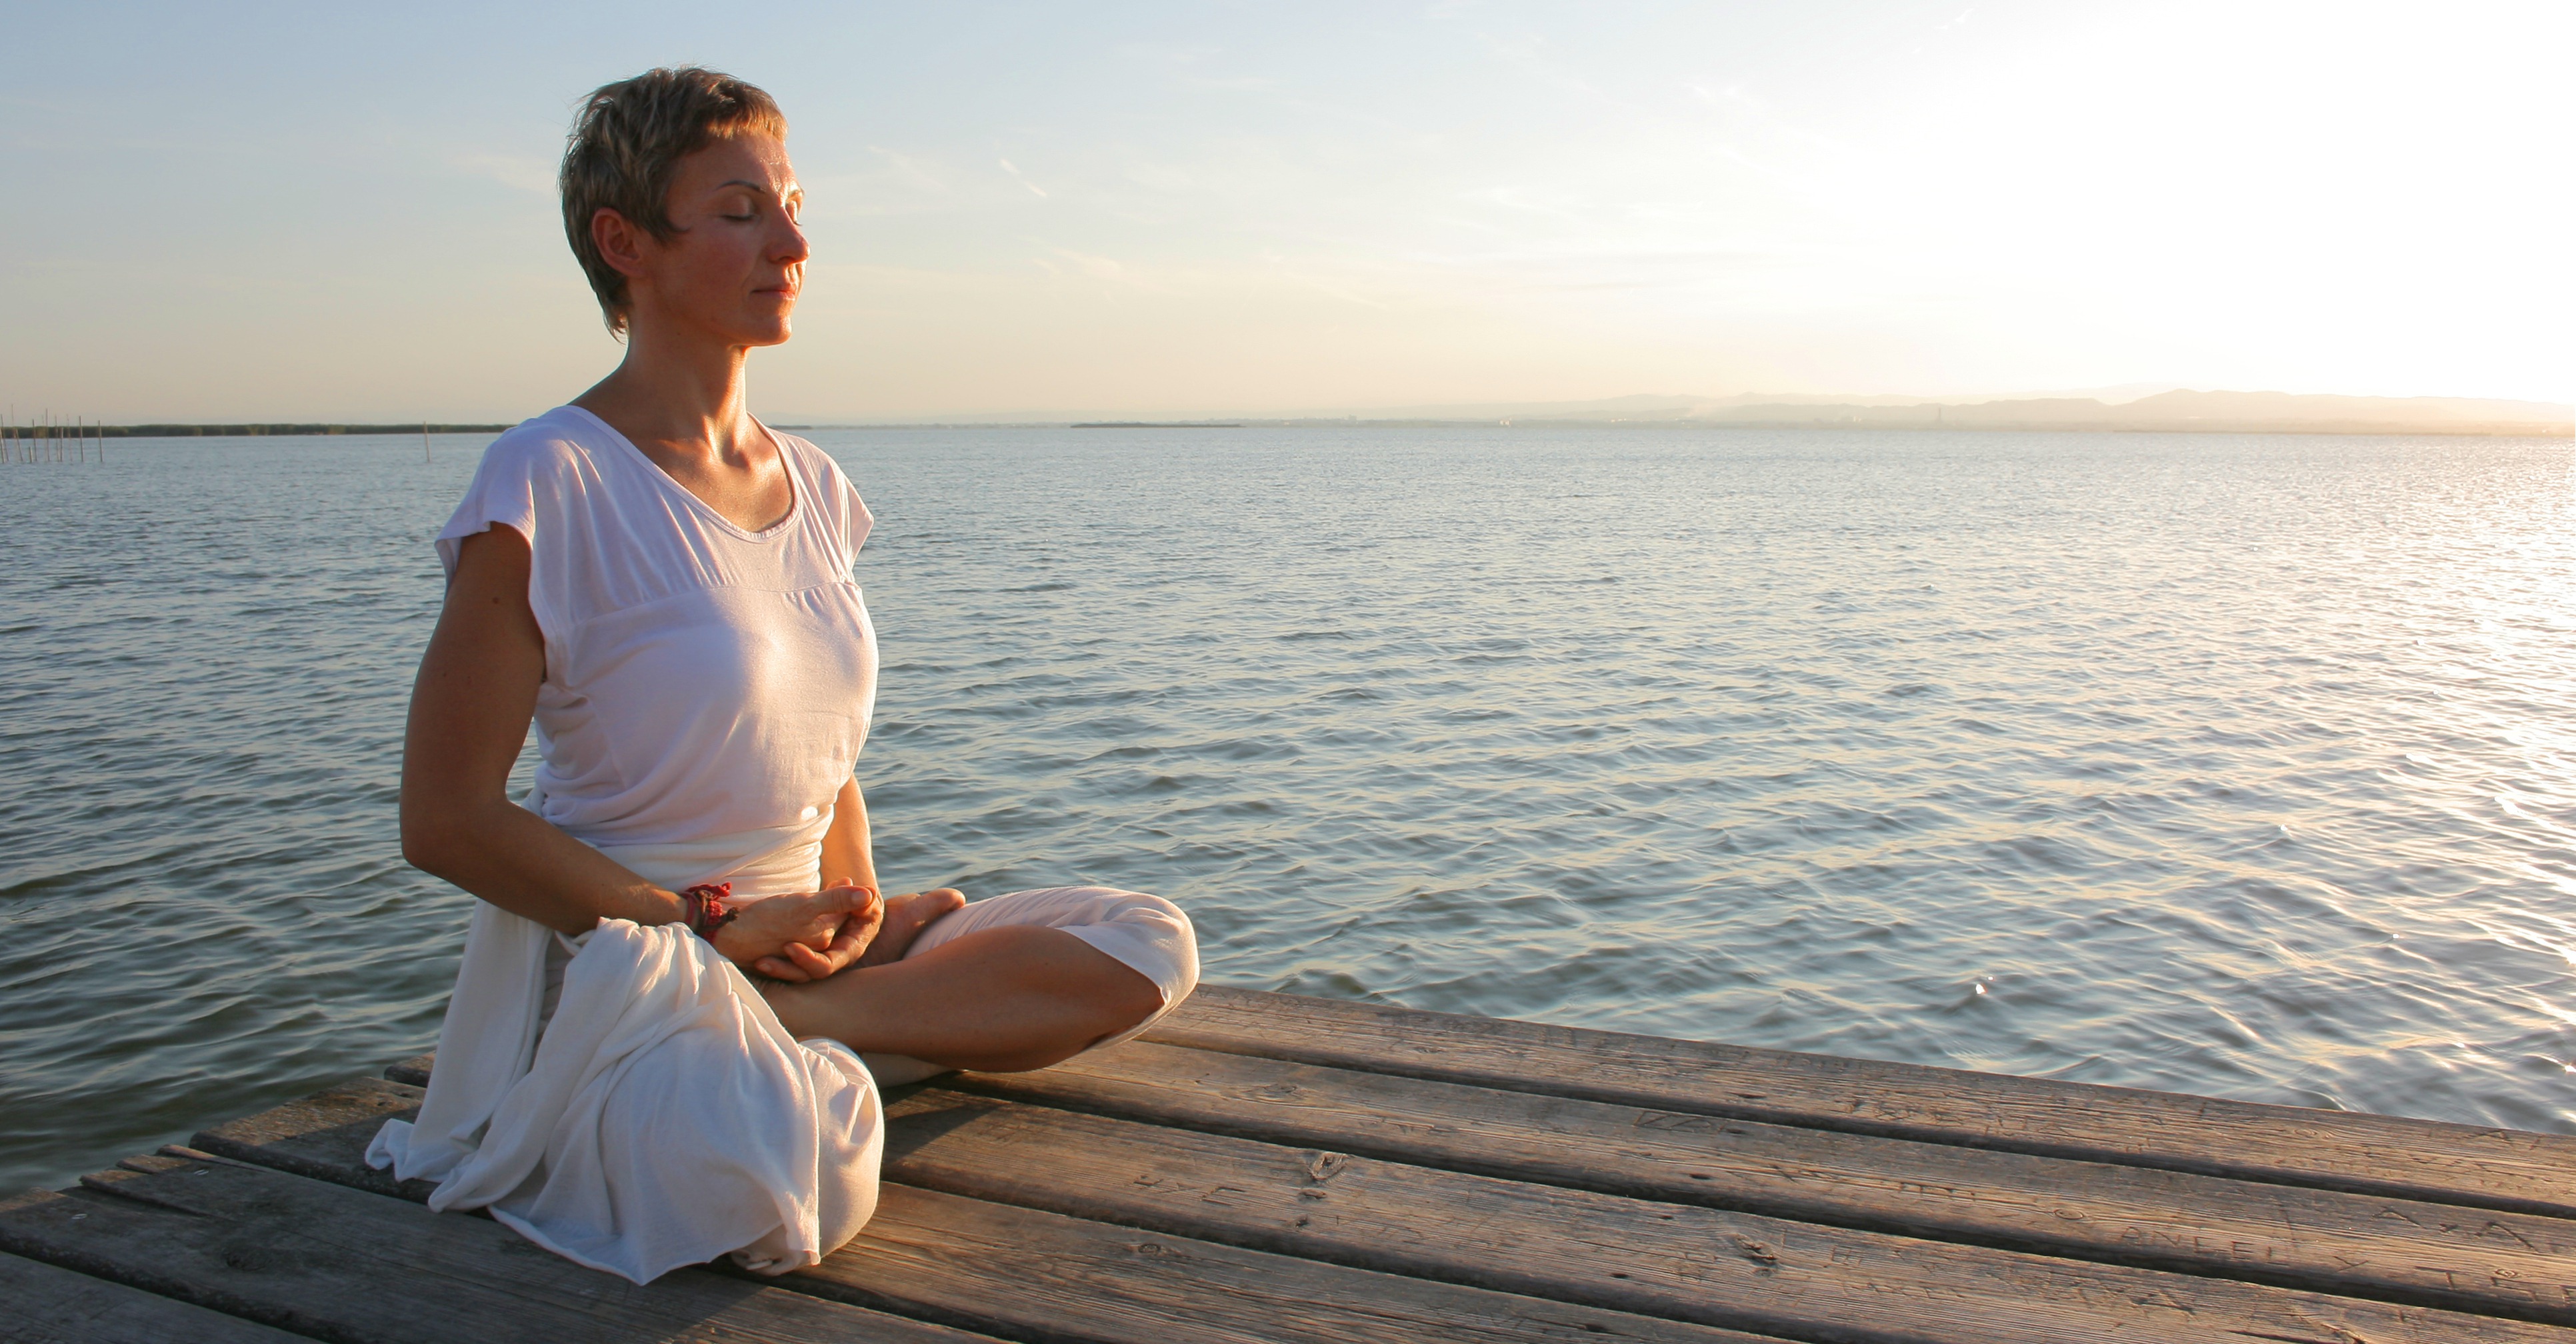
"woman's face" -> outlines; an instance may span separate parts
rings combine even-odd
[[[768,346],[787,341],[809,247],[799,224],[803,195],[781,139],[744,132],[721,138],[680,161],[666,197],[666,213],[678,232],[663,241],[632,229],[638,273],[630,277],[631,324],[675,325],[733,346]]]

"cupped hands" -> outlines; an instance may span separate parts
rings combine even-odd
[[[716,930],[711,940],[716,951],[743,968],[780,981],[803,983],[827,978],[859,959],[880,930],[886,906],[875,889],[843,883],[818,892],[779,895],[741,904],[735,916]]]

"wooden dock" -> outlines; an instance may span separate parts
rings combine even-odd
[[[2452,1344],[2576,1337],[2576,1138],[1625,1035],[1206,986],[1147,1038],[1035,1074],[959,1076],[891,1093],[882,1207],[861,1237],[820,1266],[776,1279],[691,1268],[641,1288],[553,1257],[482,1216],[429,1214],[422,1189],[364,1169],[359,1156],[381,1122],[417,1106],[428,1058],[214,1129],[56,1192],[0,1204],[0,1341],[673,1341],[976,1340],[1269,1344],[1286,1341],[1803,1341],[2004,1344],[2102,1340],[2242,1344]]]

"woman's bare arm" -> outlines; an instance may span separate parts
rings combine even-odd
[[[530,546],[516,530],[498,526],[464,539],[440,616],[418,672],[407,725],[399,808],[404,856],[409,862],[505,909],[566,933],[585,932],[606,916],[659,924],[680,917],[679,900],[509,800],[507,777],[526,737],[545,669],[543,640],[528,603]]]
[[[508,774],[525,740],[545,668],[543,640],[527,600],[531,561],[527,540],[512,528],[497,526],[464,539],[440,616],[418,673],[408,719],[400,794],[400,831],[406,861],[502,908],[566,933],[586,932],[604,917],[650,925],[682,919],[682,901],[509,800]],[[754,903],[718,933],[717,949],[739,964],[750,965],[787,956],[800,966],[829,944],[849,916],[875,904],[872,889],[863,901],[847,886],[802,900],[782,898]]]
[[[821,881],[825,887],[846,884],[879,890],[872,858],[871,836],[866,806],[860,787],[854,778],[844,783],[835,799],[834,820],[822,842]]]

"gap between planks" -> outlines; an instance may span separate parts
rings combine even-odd
[[[1134,1341],[1138,1344],[1373,1344],[1392,1339],[1491,1344],[1546,1344],[1612,1338],[1647,1344],[1783,1344],[1764,1336],[1420,1279],[1399,1277],[890,1184],[861,1237],[822,1263],[771,1284],[1013,1339]],[[386,1118],[408,1118],[421,1096],[417,1087],[359,1080],[196,1136],[201,1148],[235,1159],[371,1191],[425,1198],[425,1182],[396,1183],[362,1165],[366,1144]]]
[[[1804,1127],[2576,1218],[2576,1137],[1654,1037],[1205,985],[1140,1039],[1213,1051],[1563,1097]]]
[[[1508,1091],[1779,1125],[2576,1219],[2576,1137],[1663,1038],[1204,985],[1140,1039],[1188,1048]],[[385,1071],[395,1081],[425,1083],[435,1055],[422,1055]]]
[[[894,1104],[888,1180],[1209,1242],[1557,1300],[1811,1339],[1934,1338],[1965,1341],[2132,1337],[2143,1329],[2181,1339],[2554,1340],[2576,1337],[2545,1326],[1930,1242],[1596,1196],[1586,1199],[1522,1184],[1165,1129],[928,1088]],[[379,1096],[339,1104],[351,1118],[330,1130],[328,1105],[265,1127],[246,1121],[200,1135],[200,1144],[318,1171],[352,1166],[388,1107],[418,1095],[394,1084],[368,1083],[349,1089]],[[1335,1236],[1309,1229],[1324,1209],[1355,1220]],[[1456,1234],[1462,1208],[1496,1231],[1481,1239]]]
[[[947,1085],[955,1090],[1252,1139],[1609,1194],[2068,1257],[2576,1324],[2576,1221],[2198,1175],[1798,1128],[1264,1060],[1139,1041],[1026,1074],[965,1074]]]

